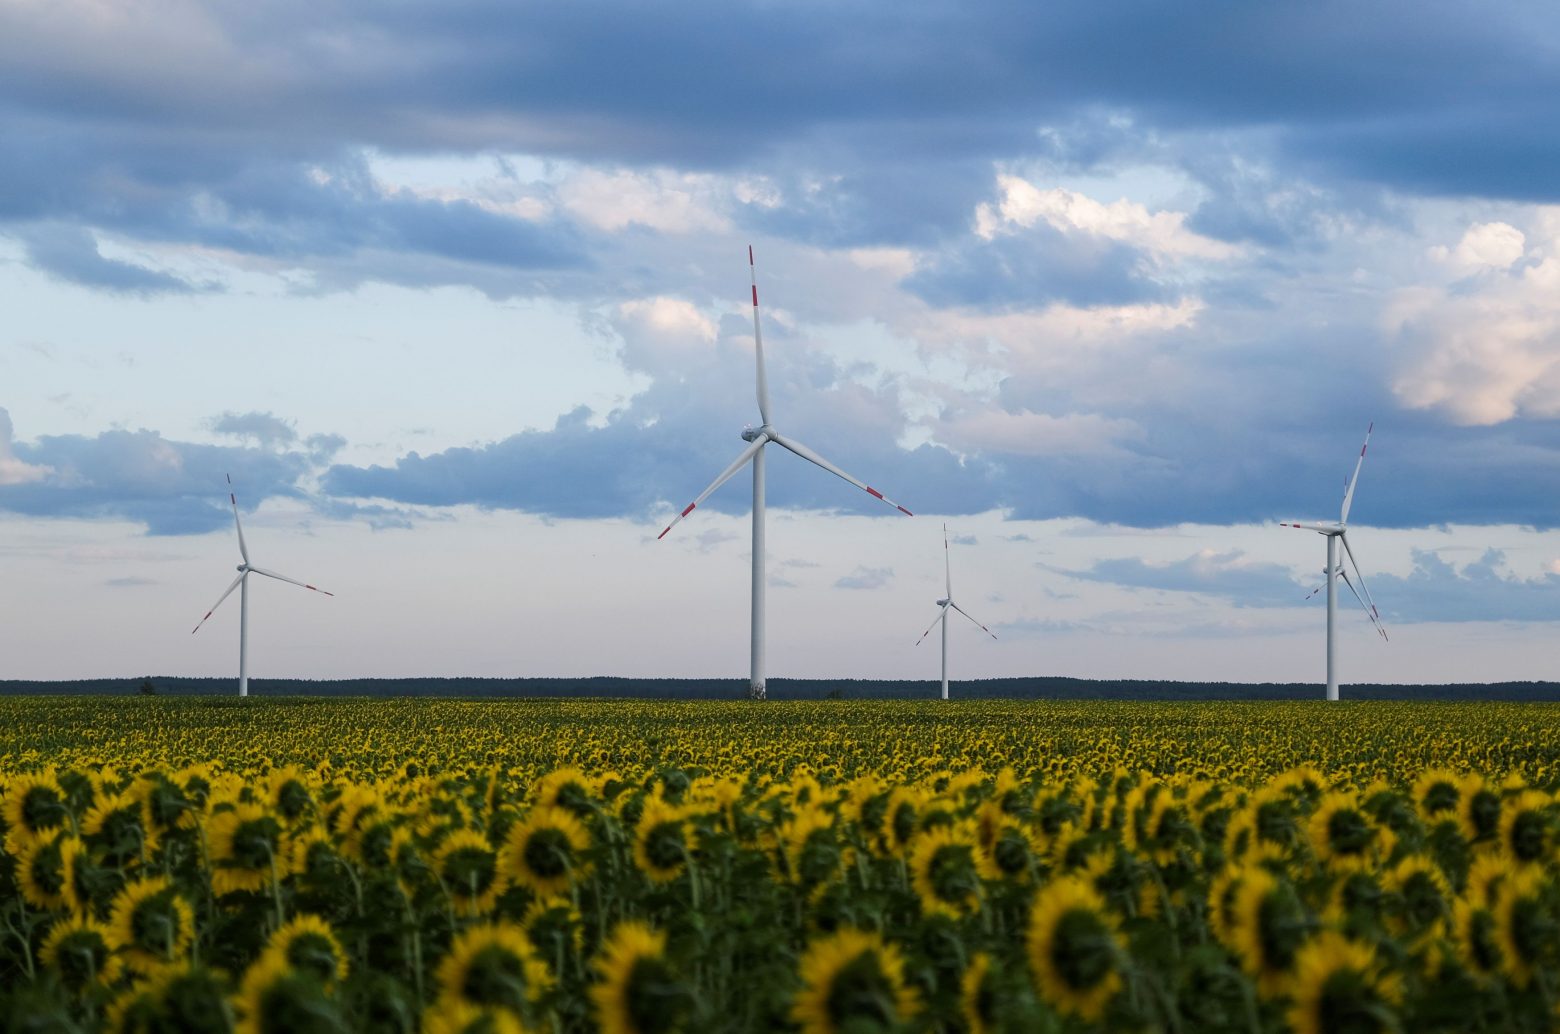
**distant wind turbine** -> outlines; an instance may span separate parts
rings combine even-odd
[[[248,576],[252,573],[290,583],[329,596],[334,594],[281,574],[250,565],[235,496],[231,488],[231,476],[226,476],[230,490],[230,502],[233,509],[240,553],[243,561],[237,568],[239,574],[192,630],[192,636],[236,588],[241,588],[241,604],[238,689],[240,698],[248,695],[247,631],[248,623]]]
[[[965,611],[953,601],[951,591],[951,566],[949,555],[947,529],[945,523],[943,528],[945,551],[945,597],[936,601],[939,608],[939,615],[916,642],[917,647],[940,623],[942,627],[941,637],[942,642],[941,699],[945,700],[949,699],[948,663],[948,624],[946,620],[950,609],[957,611],[974,623],[994,639],[998,637],[987,627]]]
[[[1333,701],[1340,699],[1336,670],[1335,632],[1337,601],[1336,581],[1340,575],[1362,607],[1374,627],[1384,640],[1388,638],[1346,535],[1347,522],[1353,496],[1373,428],[1373,421],[1369,426],[1353,475],[1346,484],[1339,521],[1333,524],[1281,522],[1281,526],[1316,531],[1327,538],[1327,553],[1324,586],[1326,590],[1327,612],[1326,668],[1327,678],[1326,700]],[[1337,554],[1337,542],[1342,544],[1349,563],[1354,569],[1360,587],[1355,588]],[[1320,587],[1305,597],[1310,600]]]
[[[771,423],[766,373],[762,346],[753,249],[749,246],[755,345],[757,402],[762,422],[761,427],[745,429],[740,436],[749,444],[729,466],[671,521],[658,537],[663,538],[677,524],[751,460],[753,471],[750,697],[757,700],[766,699],[765,670],[765,503],[764,446],[774,443],[850,483],[908,516],[912,515],[909,510],[886,498],[882,493],[847,473],[795,439],[781,434]]]

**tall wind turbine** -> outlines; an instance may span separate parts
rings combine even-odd
[[[1326,700],[1333,701],[1340,699],[1336,670],[1335,632],[1337,601],[1336,579],[1341,576],[1362,607],[1377,632],[1386,640],[1387,635],[1346,535],[1347,521],[1355,489],[1373,427],[1373,421],[1369,426],[1353,475],[1347,482],[1339,520],[1335,523],[1281,522],[1281,526],[1314,531],[1326,537],[1327,544],[1325,576],[1327,611],[1326,669],[1327,677]],[[1358,590],[1351,581],[1337,554],[1337,545],[1340,541],[1359,582]],[[1316,594],[1314,590],[1307,598]]]
[[[948,624],[946,620],[950,609],[957,611],[978,626],[995,640],[997,636],[988,628],[970,615],[953,601],[951,591],[951,568],[946,523],[943,528],[945,551],[945,597],[936,601],[940,614],[916,642],[916,647],[941,623],[942,634],[941,700],[949,700],[948,663]]]
[[[231,477],[227,476],[240,553],[243,561],[237,568],[238,575],[192,630],[192,636],[236,588],[240,589],[241,603],[238,688],[240,697],[247,697],[248,691],[247,634],[248,622],[248,578],[250,574],[256,574],[290,583],[329,596],[334,594],[281,574],[251,565],[236,503],[236,498],[231,487]]]
[[[728,467],[673,519],[657,538],[663,538],[677,524],[751,460],[753,474],[750,697],[757,700],[766,699],[765,672],[765,502],[764,447],[772,442],[850,483],[908,516],[912,515],[909,510],[888,499],[879,491],[847,473],[795,439],[781,434],[772,424],[761,335],[753,249],[750,244],[749,251],[754,326],[757,400],[762,423],[760,427],[745,429],[740,436],[749,444]]]

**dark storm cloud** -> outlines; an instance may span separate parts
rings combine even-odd
[[[1135,588],[1199,593],[1226,598],[1238,606],[1269,607],[1295,605],[1305,593],[1287,568],[1277,564],[1249,560],[1240,549],[1222,553],[1201,553],[1170,563],[1148,563],[1137,557],[1100,560],[1086,570],[1078,571],[1043,565],[1045,569],[1079,579]]]

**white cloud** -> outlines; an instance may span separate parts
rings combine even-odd
[[[1141,436],[1140,428],[1130,420],[1113,419],[1095,414],[1070,414],[1058,416],[1026,410],[1015,412],[998,409],[989,409],[937,423],[936,434],[938,440],[961,452],[984,452],[989,450],[1001,453],[1037,456],[1094,454],[1116,451],[1115,441]]]
[[[682,366],[687,358],[696,353],[708,351],[717,339],[717,325],[689,301],[669,296],[656,296],[627,301],[618,305],[611,322],[624,341],[623,359],[628,368],[656,373],[671,366]]]
[[[568,212],[600,229],[614,232],[635,224],[668,233],[685,234],[697,232],[720,233],[729,230],[729,221],[714,208],[729,191],[722,180],[706,175],[663,172],[639,173],[625,170],[607,171],[584,169],[564,180],[556,189],[561,204]]]
[[[1518,266],[1524,235],[1506,224],[1494,223],[1471,227],[1455,250],[1443,251],[1450,263],[1461,269],[1476,267],[1485,271],[1478,281],[1421,285],[1394,295],[1384,314],[1385,331],[1400,345],[1400,360],[1392,387],[1399,400],[1411,408],[1440,410],[1461,425],[1492,425],[1521,416],[1548,418],[1560,416],[1560,234],[1529,250],[1536,261]]]
[[[1186,213],[1170,211],[1151,212],[1143,205],[1124,198],[1105,204],[1086,195],[1063,188],[1042,188],[1013,175],[998,175],[998,185],[1002,195],[998,204],[982,203],[976,209],[976,234],[987,239],[1044,221],[1061,232],[1093,235],[1130,244],[1160,258],[1225,260],[1240,254],[1238,247],[1194,233],[1185,227]]]
[[[1502,221],[1471,225],[1455,249],[1448,249],[1444,246],[1435,246],[1430,251],[1433,258],[1469,268],[1507,269],[1524,255],[1526,238],[1520,230]]]

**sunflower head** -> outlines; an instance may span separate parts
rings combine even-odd
[[[1436,934],[1449,912],[1450,888],[1438,867],[1426,857],[1410,854],[1386,873],[1384,884],[1389,896],[1388,909],[1398,930],[1416,940]]]
[[[296,969],[288,965],[285,955],[267,950],[246,970],[234,1003],[239,1019],[234,1028],[235,1034],[280,1034],[285,1031],[303,1034],[325,1034],[345,1029],[345,1024],[336,1006],[312,971]]]
[[[560,807],[538,807],[508,830],[500,864],[512,881],[528,888],[536,895],[542,896],[565,893],[573,882],[588,873],[590,866],[584,855],[590,847],[590,834],[573,812]]]
[[[596,811],[596,786],[580,768],[563,767],[552,770],[542,777],[537,786],[537,808],[558,808],[568,812],[579,818],[587,818]]]
[[[25,900],[36,908],[48,911],[65,909],[67,902],[66,896],[68,879],[66,853],[73,844],[76,851],[80,850],[80,842],[63,832],[57,832],[52,835],[27,839],[15,856],[15,876]]]
[[[213,892],[220,896],[238,892],[261,890],[285,871],[285,859],[277,857],[284,852],[281,822],[263,806],[251,803],[239,803],[214,812],[208,822],[207,833],[212,867],[211,878]]]
[[[1121,969],[1125,948],[1114,917],[1099,892],[1081,877],[1068,877],[1049,884],[1040,890],[1031,909],[1025,948],[1033,977],[1042,997],[1057,1010],[1090,1021],[1098,1020],[1122,985]]]
[[[1243,968],[1258,982],[1264,994],[1275,995],[1281,991],[1286,975],[1292,967],[1296,953],[1306,939],[1312,924],[1301,901],[1291,885],[1260,866],[1246,866],[1241,875],[1239,888],[1235,894],[1231,918],[1231,939],[1238,947],[1237,953]]]
[[[330,925],[320,917],[305,913],[297,916],[271,934],[265,952],[283,960],[288,967],[308,975],[324,986],[347,978],[349,968],[348,958]]]
[[[1333,931],[1324,931],[1297,951],[1288,1017],[1295,1034],[1328,1034],[1341,1031],[1362,1034],[1396,1034],[1401,1028],[1395,1007],[1401,995],[1396,979],[1385,974],[1372,949]]]
[[[136,972],[150,973],[183,956],[193,940],[193,913],[190,906],[165,877],[153,876],[126,885],[112,903],[108,928],[110,943],[121,953],[126,965]]]
[[[1421,818],[1428,826],[1444,818],[1455,817],[1462,793],[1463,781],[1456,773],[1440,768],[1430,768],[1421,773],[1412,786],[1412,798]]]
[[[446,837],[437,850],[433,867],[453,902],[473,915],[485,913],[491,909],[508,884],[508,875],[500,870],[496,853],[481,834],[471,830],[457,830]]]
[[[1501,949],[1496,936],[1497,921],[1495,914],[1483,905],[1460,898],[1453,903],[1453,930],[1457,954],[1465,969],[1477,978],[1487,980],[1497,975],[1502,967]]]
[[[1560,928],[1553,913],[1544,900],[1545,873],[1535,865],[1515,870],[1502,884],[1495,909],[1495,940],[1499,946],[1504,973],[1517,987],[1530,986],[1538,969],[1554,966],[1560,953]]]
[[[1331,867],[1345,869],[1357,869],[1369,864],[1379,844],[1378,831],[1369,813],[1349,793],[1331,792],[1322,797],[1306,825],[1312,849],[1316,856]]]
[[[107,928],[90,918],[75,916],[56,921],[44,941],[40,954],[41,961],[57,975],[66,988],[78,993],[92,986],[111,986],[118,977],[122,968],[121,960],[115,955],[109,942]]]
[[[100,794],[95,805],[85,815],[81,824],[81,831],[84,838],[109,866],[122,867],[143,861],[156,844],[155,831],[148,828],[141,800],[128,792],[112,794]]]
[[[686,821],[682,809],[656,796],[645,797],[636,828],[634,850],[636,864],[640,871],[655,883],[665,883],[677,878],[683,872],[688,856]]]
[[[934,829],[918,837],[912,848],[910,862],[912,882],[925,915],[942,914],[955,919],[979,910],[983,894],[982,878],[997,875],[978,843],[975,829],[966,823]]]
[[[436,973],[440,1001],[448,1004],[461,1003],[487,1010],[507,1010],[523,1018],[534,1018],[539,1003],[550,990],[552,982],[548,969],[538,958],[524,930],[511,922],[484,923],[468,928],[458,935]]]
[[[810,944],[800,964],[801,987],[793,1001],[791,1015],[805,1034],[834,1034],[841,1031],[895,1030],[913,1018],[918,1008],[918,998],[905,981],[903,960],[896,948],[884,941],[880,933],[844,928]]]
[[[1505,853],[1520,864],[1546,864],[1552,861],[1555,843],[1555,809],[1553,799],[1540,791],[1524,790],[1504,804],[1499,825],[1499,842]]]
[[[799,808],[793,818],[781,827],[779,843],[786,877],[796,885],[806,888],[813,888],[832,879],[841,867],[842,854],[836,838],[832,815],[821,806],[804,806]]]
[[[606,1034],[665,1034],[682,1029],[684,1019],[692,1004],[692,994],[666,958],[666,936],[639,921],[619,923],[608,938],[594,967],[599,980],[589,991],[602,1032]]]
[[[7,788],[3,806],[0,810],[3,815],[9,838],[22,845],[60,828],[67,822],[69,810],[65,792],[52,772],[39,773],[26,773],[13,777]]]
[[[131,984],[109,1008],[104,1030],[126,1034],[145,1032],[223,1030],[228,1026],[223,980],[215,973],[197,965],[170,964],[151,967],[145,980]]]

